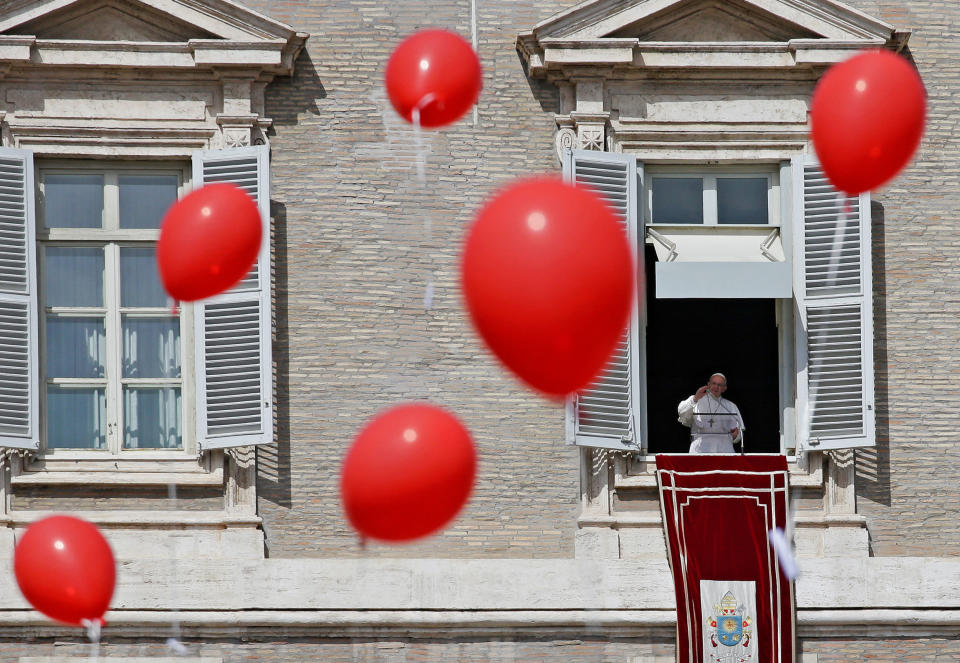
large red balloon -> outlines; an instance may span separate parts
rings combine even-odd
[[[166,290],[175,300],[192,301],[207,298],[225,291],[237,284],[251,269],[259,252],[263,231],[263,224],[258,207],[251,197],[238,187],[227,183],[208,184],[191,193],[173,205],[167,212],[163,220],[157,248],[157,260],[161,279]]]
[[[811,130],[815,150],[824,171],[835,188],[852,196],[879,187],[894,177],[909,161],[917,149],[924,130],[926,110],[926,97],[923,84],[915,69],[903,58],[889,51],[871,50],[859,54],[829,69],[815,89],[811,104]]]
[[[386,90],[393,106],[400,115],[409,122],[413,122],[413,110],[419,109],[421,127],[437,127],[457,121],[476,101],[482,88],[482,74],[479,59],[470,44],[457,34],[444,30],[426,30],[411,35],[396,48],[388,61],[385,73]]]
[[[79,626],[86,620],[103,623],[103,616],[108,609],[115,585],[115,560],[110,547],[96,526],[86,521],[68,516],[53,516],[38,521],[29,526],[16,546],[14,556],[14,571],[20,589],[27,601],[40,612],[57,621]]]
[[[636,274],[627,235],[609,207],[591,190],[566,184],[555,178],[542,177],[518,181],[499,193],[481,209],[467,237],[462,259],[462,285],[474,324],[493,353],[531,387],[553,397],[562,397],[586,387],[602,371],[623,334],[629,315]]]
[[[407,541],[426,536],[440,529],[452,520],[462,508],[471,493],[476,473],[476,455],[470,435],[458,419],[445,410],[429,404],[406,404],[383,411],[366,425],[356,437],[344,461],[341,477],[341,495],[346,514],[353,527],[364,536],[385,541]]]

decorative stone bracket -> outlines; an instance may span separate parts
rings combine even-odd
[[[572,112],[567,116],[556,116],[557,130],[555,137],[555,146],[559,159],[564,149],[573,149],[603,151],[608,149],[606,125],[609,118],[609,113],[584,113]]]

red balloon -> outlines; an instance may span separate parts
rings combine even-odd
[[[811,101],[811,128],[814,147],[823,169],[834,187],[852,196],[876,188],[891,180],[909,161],[918,147],[924,130],[926,110],[926,97],[923,84],[915,69],[902,57],[885,50],[866,51],[830,68],[817,85]]]
[[[471,493],[476,473],[476,453],[469,433],[456,417],[441,408],[427,404],[406,404],[389,409],[379,414],[359,432],[345,458],[341,476],[341,495],[347,517],[355,529],[365,536],[385,541],[408,541],[429,535],[447,525],[462,508]]]
[[[467,237],[462,260],[462,285],[473,323],[493,353],[531,387],[553,397],[562,397],[588,386],[604,368],[623,335],[630,313],[635,271],[627,235],[609,207],[591,190],[566,184],[555,178],[542,177],[520,180],[499,193],[481,209]]]
[[[45,518],[30,525],[16,546],[14,556],[14,571],[20,589],[27,601],[40,612],[57,621],[79,626],[86,620],[103,623],[103,616],[108,609],[115,585],[115,560],[110,547],[96,526],[84,520],[62,515]]]
[[[479,59],[470,44],[457,34],[444,30],[426,30],[414,34],[404,40],[395,50],[388,61],[385,74],[386,91],[394,108],[407,122],[413,122],[413,111],[419,107],[421,127],[437,127],[457,121],[476,101],[482,88],[482,74]]]
[[[251,269],[257,258],[261,244],[263,224],[257,205],[247,193],[232,184],[216,183],[201,187],[173,205],[167,212],[163,220],[157,248],[157,260],[161,279],[166,290],[176,301],[192,301],[207,298],[225,291],[237,284]]]

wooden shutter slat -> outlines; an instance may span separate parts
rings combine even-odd
[[[37,310],[33,192],[33,160],[30,151],[0,148],[0,446],[33,449],[39,448],[38,399]]]
[[[806,420],[800,422],[800,429],[807,427],[810,447],[820,449],[843,448],[874,445],[875,441],[873,406],[872,325],[870,318],[872,310],[869,259],[870,245],[869,196],[851,199],[839,196],[815,163],[795,161],[794,165],[801,213],[794,221],[797,237],[798,264],[796,288],[802,329],[798,336],[799,365],[807,369],[799,374],[798,390]]]
[[[635,374],[637,321],[633,319],[611,357],[608,365],[597,380],[572,400],[570,414],[572,421],[572,438],[574,443],[618,449],[633,449],[639,451],[642,445],[636,422],[638,396],[633,385],[639,377]],[[576,150],[564,156],[565,179],[591,189],[610,207],[633,241],[632,246],[636,251],[637,216],[636,212],[638,203],[636,159],[627,155]]]
[[[269,268],[260,268],[269,264],[269,187],[266,146],[200,153],[194,158],[194,171],[198,184],[229,182],[243,189],[257,202],[265,223],[263,244],[258,260],[244,279],[225,294],[200,304],[197,336],[198,360],[198,438],[202,449],[269,443],[273,441],[270,333],[270,299]]]

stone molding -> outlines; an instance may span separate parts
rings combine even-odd
[[[784,160],[806,151],[808,134],[806,102],[816,82],[829,65],[843,60],[865,47],[903,47],[910,34],[859,11],[827,0],[746,0],[754,20],[741,19],[745,26],[766,31],[767,41],[743,41],[745,31],[735,29],[737,18],[718,0],[703,0],[693,3],[676,0],[593,0],[551,17],[517,36],[517,46],[533,78],[546,78],[560,89],[557,150],[571,142],[578,148],[630,152],[647,159],[725,162],[747,159]],[[713,31],[725,41],[651,41],[671,25],[693,20],[714,21],[719,11],[728,18]],[[573,118],[575,113],[607,114],[600,125]],[[577,133],[573,142],[560,117]],[[725,108],[716,102],[726,95],[732,100]]]
[[[105,634],[110,638],[156,638],[163,640],[169,636],[171,623],[177,621],[183,638],[194,639],[224,638],[258,641],[276,641],[279,628],[285,637],[429,638],[454,634],[459,638],[516,636],[546,638],[568,638],[587,633],[603,634],[605,638],[644,637],[670,638],[676,634],[675,610],[492,610],[488,611],[418,610],[302,610],[268,611],[246,610],[177,611],[160,609],[156,611],[111,610],[107,615],[108,626]],[[800,640],[819,638],[933,637],[954,636],[960,626],[960,610],[861,609],[855,610],[824,610],[799,608],[796,615],[797,635]],[[68,640],[77,637],[77,629],[54,624],[33,611],[0,611],[0,625],[10,637]],[[90,657],[77,657],[86,662]]]
[[[605,636],[657,634],[670,637],[675,627],[675,601],[669,569],[665,563],[567,560],[331,559],[270,559],[257,561],[197,560],[176,572],[166,560],[125,562],[118,569],[119,586],[107,619],[111,637],[166,637],[175,618],[188,638],[247,635],[269,640],[281,626],[285,635],[349,635],[429,637],[445,632],[472,635],[602,632]],[[960,624],[960,606],[954,589],[960,581],[960,561],[944,558],[875,558],[858,560],[810,560],[804,563],[796,594],[799,638],[886,635],[914,637],[955,633]],[[0,578],[0,622],[6,633],[39,637],[76,636],[76,629],[55,625],[27,608],[11,577]],[[243,578],[243,582],[223,583],[223,577]]]
[[[704,0],[694,5],[680,0],[631,0],[627,2],[608,0],[593,0],[554,15],[517,36],[517,46],[533,77],[556,73],[564,79],[564,69],[583,65],[642,69],[646,68],[711,66],[788,68],[835,61],[849,55],[851,48],[861,48],[866,44],[883,44],[897,40],[893,26],[852,8],[823,0],[745,0],[754,12],[767,26],[767,41],[742,41],[742,34],[733,34],[726,38],[731,41],[693,43],[656,41],[655,33],[672,23],[687,21],[699,11],[723,7],[722,3]]]
[[[550,559],[381,559],[303,558],[299,559],[222,560],[198,558],[175,574],[168,560],[127,560],[118,564],[118,586],[112,605],[115,610],[161,610],[175,602],[185,611],[260,610],[446,610],[450,611],[509,610],[674,610],[675,597],[667,561]],[[803,560],[796,587],[797,607],[802,610],[900,610],[960,611],[956,587],[960,585],[960,560],[953,558],[888,557]],[[22,611],[28,607],[17,590],[14,576],[0,577],[0,611]],[[225,576],[244,578],[243,583],[222,583]]]
[[[4,145],[33,150],[37,155],[106,158],[187,158],[197,150],[264,144],[271,119],[263,117],[265,87],[276,75],[289,75],[309,35],[224,0],[144,0],[140,10],[129,5],[102,29],[117,34],[116,41],[70,38],[70,21],[63,22],[64,12],[115,6],[114,0],[81,5],[80,1],[23,0],[6,9],[0,21],[0,126]],[[124,29],[123,20],[159,30],[164,19],[170,24],[164,34],[184,33],[182,41],[141,41],[125,39],[134,28]],[[41,37],[55,23],[57,39]],[[39,36],[8,33],[33,29]]]

